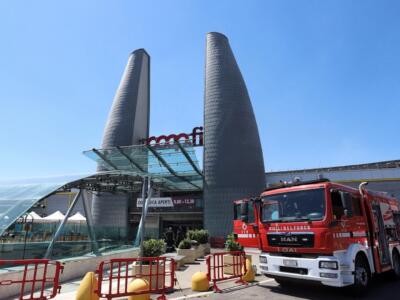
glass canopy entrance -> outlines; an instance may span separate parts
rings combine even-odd
[[[167,191],[172,192],[177,191],[201,191],[203,187],[203,176],[192,144],[175,142],[174,144],[139,145],[122,147],[115,147],[108,149],[94,149],[84,152],[85,155],[95,161],[102,170],[89,176],[71,176],[63,178],[22,181],[15,183],[0,183],[0,237],[4,234],[9,227],[44,199],[55,193],[77,190],[78,193],[52,238],[45,256],[50,257],[54,244],[71,214],[75,204],[80,197],[85,202],[85,191],[89,192],[140,192],[147,191],[147,203],[151,198],[151,190]],[[96,252],[97,246],[96,239],[93,231],[90,235],[92,247]],[[89,216],[86,222],[90,232],[92,227]],[[142,220],[144,220],[148,205],[144,205]],[[85,216],[91,213],[85,208]],[[143,229],[141,229],[140,239],[143,235]],[[141,224],[139,228],[145,228]],[[148,182],[148,187],[144,188]]]
[[[139,145],[120,147],[115,147],[107,149],[94,149],[84,152],[85,155],[96,162],[104,169],[110,172],[121,171],[128,174],[143,177],[150,177],[154,183],[158,184],[160,189],[171,191],[198,191],[203,189],[203,176],[196,157],[194,147],[189,143],[180,143],[176,141],[173,144]]]

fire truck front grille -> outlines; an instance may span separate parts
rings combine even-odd
[[[280,269],[281,272],[292,273],[304,275],[306,275],[308,274],[308,270],[304,268],[299,268],[289,267],[281,266]]]
[[[269,246],[276,247],[303,247],[312,248],[314,245],[314,234],[310,233],[300,233],[302,234],[295,233],[291,233],[287,232],[289,233],[273,233],[267,234],[267,238],[269,245]]]

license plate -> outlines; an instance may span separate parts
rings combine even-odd
[[[298,264],[297,260],[288,260],[284,259],[283,261],[283,265],[289,267],[297,267],[298,265]]]

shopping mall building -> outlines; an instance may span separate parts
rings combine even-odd
[[[231,232],[233,215],[232,201],[259,195],[266,186],[284,181],[310,180],[322,177],[356,186],[362,181],[370,181],[370,188],[388,192],[400,198],[400,161],[390,161],[347,166],[265,173],[263,155],[257,125],[249,95],[238,65],[226,37],[219,33],[211,32],[206,38],[205,92],[204,97],[204,124],[193,124],[194,130],[186,133],[167,133],[158,137],[149,134],[150,116],[150,55],[141,48],[131,53],[115,96],[105,126],[101,147],[84,151],[84,155],[93,160],[93,174],[71,178],[56,179],[46,182],[34,181],[0,185],[0,257],[8,257],[23,245],[23,255],[37,257],[63,256],[67,253],[79,254],[104,248],[132,244],[136,237],[140,224],[144,203],[148,202],[148,212],[145,224],[145,237],[161,237],[166,228],[206,228],[212,237],[224,237]],[[202,149],[203,156],[201,160],[196,157],[197,149]]]

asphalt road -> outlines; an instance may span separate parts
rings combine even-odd
[[[277,284],[274,280],[266,278],[261,280],[259,284],[249,287],[243,288],[225,289],[221,294],[214,294],[207,296],[211,300],[242,300],[247,299],[256,300],[260,299],[273,300],[287,300],[298,299],[321,300],[342,300],[355,299],[347,289],[341,289],[308,284],[295,284],[287,288],[283,288]],[[395,300],[400,299],[400,281],[394,281],[385,276],[374,278],[367,293],[358,299],[366,299],[364,300],[378,299],[382,300],[387,299],[391,299]]]

